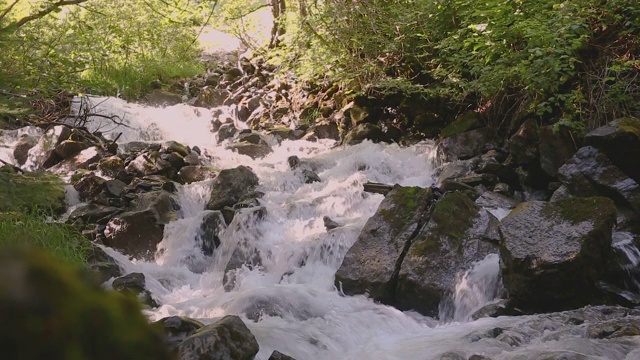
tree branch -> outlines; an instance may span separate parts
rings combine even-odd
[[[56,2],[51,4],[46,8],[34,14],[27,16],[4,27],[0,29],[0,33],[5,32],[14,31],[27,23],[41,18],[49,14],[59,8],[68,5],[73,5],[83,3],[89,0],[60,0]],[[14,3],[12,6],[16,4]]]
[[[4,18],[13,8],[20,0],[15,0],[12,4],[7,7],[0,15],[0,20]]]
[[[238,20],[247,16],[263,8],[271,6],[271,5],[267,3],[268,4],[263,4],[254,8],[243,14],[237,16],[226,18],[226,20]]]

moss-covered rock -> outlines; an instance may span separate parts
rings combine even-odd
[[[500,253],[503,281],[508,291],[513,305],[525,311],[553,311],[574,308],[602,301],[599,297],[598,283],[606,270],[606,264],[611,252],[612,229],[616,218],[616,208],[611,200],[602,197],[569,198],[550,203],[537,201],[523,203],[517,206],[501,223],[502,236]]]
[[[56,213],[60,213],[64,211],[65,205],[65,193],[62,181],[56,176],[44,173],[14,174],[0,172],[0,212],[22,211],[26,212],[41,211]]]
[[[440,136],[442,139],[457,135],[473,130],[478,129],[484,126],[484,125],[480,116],[477,112],[473,111],[467,111],[462,114],[456,118],[453,122],[442,129]]]
[[[412,241],[407,253],[402,262],[396,293],[397,306],[403,309],[413,309],[427,315],[437,315],[439,301],[453,288],[457,274],[470,268],[474,262],[484,259],[487,255],[498,251],[497,246],[499,239],[498,221],[495,217],[477,205],[464,192],[453,192],[444,194],[442,199],[435,204],[430,214],[429,222]]]
[[[136,302],[117,293],[107,292],[82,281],[76,272],[62,265],[57,261],[37,251],[3,249],[0,253],[0,308],[3,324],[0,330],[0,344],[2,358],[17,360],[38,359],[82,359],[161,360],[170,358],[160,332],[149,325]]]
[[[622,118],[614,121],[587,134],[585,138],[586,144],[597,148],[608,156],[612,163],[637,182],[640,182],[640,157],[636,155],[640,153],[640,119],[630,118]]]
[[[347,253],[340,268],[336,274],[336,286],[343,290],[345,294],[359,294],[368,293],[373,298],[388,304],[394,304],[395,298],[395,286],[397,274],[405,248],[415,234],[422,226],[433,197],[432,190],[415,187],[402,187],[397,185],[387,195],[374,215],[367,221],[358,238]]]
[[[253,335],[238,316],[228,315],[214,323],[200,329],[194,334],[188,337],[179,345],[178,350],[180,359],[185,360],[206,360],[223,359],[252,360],[259,350],[259,345]]]

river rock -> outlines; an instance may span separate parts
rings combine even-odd
[[[215,171],[211,167],[200,165],[189,165],[181,168],[178,174],[179,180],[186,184],[194,182],[202,181],[208,178],[215,176]]]
[[[123,159],[116,155],[101,159],[98,164],[98,168],[104,175],[109,177],[116,178],[120,172],[124,170],[124,163]]]
[[[148,95],[148,104],[155,107],[162,106],[170,106],[182,103],[182,96],[178,94],[171,93],[160,89],[155,89]]]
[[[539,152],[541,168],[551,177],[557,177],[559,168],[569,160],[576,152],[576,145],[571,135],[567,130],[562,128],[558,131],[554,131],[552,126],[542,126],[539,130]]]
[[[395,289],[398,273],[400,269],[402,253],[424,224],[428,209],[431,204],[433,195],[431,190],[417,187],[404,187],[396,185],[381,203],[376,212],[366,223],[356,241],[348,251],[335,277],[336,287],[348,295],[363,294],[367,293],[374,299],[387,304],[393,304],[395,300]]]
[[[110,279],[122,276],[122,270],[116,260],[105,252],[103,249],[96,245],[92,244],[88,252],[87,267],[98,284],[101,284]]]
[[[385,133],[381,127],[377,125],[370,123],[361,123],[357,125],[346,134],[343,140],[343,144],[348,145],[353,145],[361,143],[365,140],[369,140],[375,143],[380,142],[385,142],[390,143],[394,140],[389,134]]]
[[[616,210],[611,199],[599,197],[590,198],[570,198],[549,203],[538,201],[528,202],[520,204],[501,222],[502,238],[500,246],[500,256],[503,281],[514,306],[525,311],[551,311],[575,308],[598,301],[599,290],[597,285],[606,268],[606,263],[611,253],[612,228],[616,218]]]
[[[140,211],[131,211],[120,214],[109,221],[104,232],[105,237],[104,243],[108,246],[127,254],[138,258],[153,259],[157,245],[162,240],[164,226],[158,223],[155,212],[151,209]]]
[[[237,129],[232,123],[225,123],[227,124],[222,124],[218,130],[217,135],[217,139],[218,143],[224,142],[223,141],[234,137],[238,130]]]
[[[256,144],[245,142],[241,142],[237,143],[231,144],[228,148],[242,155],[250,156],[253,159],[263,158],[273,151],[271,147],[267,144]]]
[[[447,137],[441,140],[439,146],[442,150],[449,158],[458,159],[468,159],[480,154],[481,154],[484,146],[488,140],[488,130],[485,128],[478,129],[465,132]]]
[[[163,318],[153,324],[163,328],[167,342],[171,350],[176,350],[180,343],[186,338],[190,336],[200,329],[204,327],[204,324],[190,318],[182,316],[172,316]]]
[[[577,196],[591,196],[598,195],[610,197],[618,204],[622,204],[631,207],[636,213],[640,214],[640,185],[614,165],[606,155],[595,148],[588,146],[582,148],[564,165],[559,170],[559,177],[562,182],[569,190],[573,194]]]
[[[106,180],[91,173],[82,177],[79,181],[74,184],[74,188],[78,191],[80,199],[85,201],[92,202],[95,198],[104,188]]]
[[[249,193],[253,191],[259,184],[259,178],[253,173],[251,169],[245,166],[241,166],[231,169],[226,169],[221,171],[211,185],[211,196],[206,208],[209,210],[221,210],[225,207],[231,207],[245,197]]]
[[[212,324],[202,328],[192,335],[186,338],[178,347],[179,360],[252,360],[259,350],[259,346],[255,338],[239,317],[232,315],[228,315]]]
[[[145,275],[141,273],[131,273],[114,280],[112,284],[113,289],[118,292],[135,296],[141,303],[151,307],[157,307],[158,305],[151,295],[151,294],[146,288],[146,282]]]
[[[183,157],[184,157],[190,154],[190,151],[188,147],[175,141],[168,141],[164,143],[163,142],[161,149],[167,154],[176,153]]]
[[[91,203],[84,205],[79,207],[72,211],[68,219],[73,221],[80,220],[86,223],[94,223],[104,218],[119,212],[123,210],[122,209],[114,207]]]
[[[163,190],[138,194],[136,198],[132,202],[132,207],[133,211],[140,211],[151,210],[159,224],[167,224],[177,219],[177,210],[179,210],[179,206],[175,197],[170,193]]]
[[[36,145],[29,150],[27,160],[24,166],[26,170],[36,170],[42,168],[48,168],[54,165],[62,159],[54,151],[56,147],[63,141],[68,139],[72,131],[66,126],[59,125],[53,127],[46,131],[44,135],[41,136]]]
[[[214,251],[221,243],[219,236],[222,231],[227,227],[223,216],[220,211],[215,211],[207,210],[205,215],[203,217],[201,225],[196,238],[204,255],[209,256],[213,255]]]
[[[63,141],[55,147],[54,152],[63,159],[67,159],[77,154],[88,147],[85,143],[68,139]]]
[[[103,152],[98,146],[93,146],[82,150],[74,156],[63,160],[51,168],[51,171],[62,173],[66,173],[80,169],[87,169],[90,165],[98,162],[103,156]]]
[[[482,260],[489,254],[498,252],[499,232],[497,219],[487,211],[481,208],[462,192],[447,193],[435,205],[430,214],[430,220],[415,236],[401,264],[396,293],[396,306],[402,309],[413,309],[425,315],[436,315],[440,301],[452,290],[456,280],[456,275],[470,268],[474,262]]]
[[[39,138],[35,136],[32,136],[24,134],[20,138],[15,146],[13,151],[13,155],[18,165],[23,165],[27,161],[30,149],[34,147],[38,142]]]
[[[630,154],[640,154],[640,119],[626,118],[622,118],[613,121],[606,125],[596,129],[587,134],[585,138],[586,144],[597,148],[607,156],[615,166],[621,170],[628,176],[640,184],[640,158],[637,156],[630,156]]]
[[[507,143],[507,148],[509,152],[509,158],[506,162],[516,165],[528,164],[535,161],[539,156],[539,150],[538,146],[539,142],[539,132],[537,123],[535,119],[529,119],[522,124],[515,134],[511,136]]]
[[[295,359],[276,350],[274,350],[268,359],[269,360],[295,360]]]

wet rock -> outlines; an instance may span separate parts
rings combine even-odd
[[[211,108],[223,105],[226,99],[228,99],[231,94],[228,90],[224,89],[214,88],[206,88],[201,91],[198,95],[193,105],[197,107],[202,107]]]
[[[619,205],[623,205],[631,207],[636,213],[640,214],[640,184],[629,177],[613,164],[607,156],[595,148],[588,146],[582,148],[564,165],[559,170],[559,177],[562,182],[569,190],[573,194],[577,196],[589,196],[598,195],[610,197]]]
[[[558,131],[554,131],[552,126],[544,126],[539,128],[539,146],[540,162],[541,168],[550,176],[555,178],[558,174],[558,169],[564,164],[576,153],[577,149],[573,139],[567,130],[561,129]]]
[[[250,156],[253,159],[257,159],[265,157],[273,151],[271,147],[267,144],[256,144],[245,142],[231,144],[228,148],[242,155]]]
[[[106,180],[91,173],[79,179],[79,181],[73,186],[78,192],[81,200],[92,201],[103,189],[105,185]]]
[[[569,190],[565,185],[561,185],[559,188],[554,191],[550,199],[551,202],[553,202],[568,198],[572,196],[571,192]]]
[[[630,336],[640,336],[640,319],[628,317],[618,319],[614,319],[598,323],[588,326],[587,333],[587,337],[594,339],[611,339]]]
[[[226,228],[225,220],[221,212],[208,210],[204,216],[199,230],[197,236],[197,240],[199,243],[202,251],[204,255],[209,256],[213,255],[215,249],[220,246],[221,242],[219,236],[222,231]]]
[[[63,159],[67,159],[77,154],[89,146],[84,143],[79,141],[69,140],[64,140],[59,144],[55,147],[54,151],[59,157]]]
[[[480,154],[484,146],[488,140],[488,131],[486,128],[482,128],[447,137],[442,139],[439,146],[448,157],[455,159],[468,159]]]
[[[276,350],[274,350],[270,356],[268,360],[295,360],[295,359]]]
[[[98,163],[98,168],[104,175],[109,177],[116,178],[120,172],[124,170],[124,163],[123,159],[116,155],[101,159]]]
[[[628,154],[636,154],[640,153],[640,120],[631,118],[622,118],[613,121],[606,125],[596,129],[587,134],[585,138],[585,143],[598,149],[608,157],[612,163],[628,176],[640,184],[640,161],[637,156],[631,156]]]
[[[231,169],[226,169],[221,171],[213,182],[211,189],[211,196],[206,208],[209,210],[221,210],[225,207],[231,207],[256,188],[259,183],[258,177],[247,166],[241,166]]]
[[[375,143],[382,142],[390,143],[394,141],[393,137],[388,134],[379,126],[374,124],[368,123],[361,123],[356,126],[348,132],[345,136],[343,140],[343,144],[348,145],[353,145],[361,143],[365,140],[369,140]]]
[[[214,171],[211,167],[199,165],[197,166],[185,166],[181,168],[178,174],[180,180],[184,183],[188,184],[194,182],[203,181],[216,175]]]
[[[462,114],[455,119],[452,123],[443,128],[440,135],[443,139],[481,128],[485,126],[481,118],[479,113],[472,111],[467,111]]]
[[[87,260],[87,267],[98,284],[101,284],[110,279],[122,276],[122,270],[116,260],[99,247],[92,244],[91,248],[88,250],[89,254]]]
[[[125,189],[127,185],[123,182],[119,180],[107,180],[105,183],[105,194],[108,198],[109,197],[119,198],[123,196],[125,192]]]
[[[182,103],[182,96],[178,94],[171,93],[160,89],[155,89],[148,95],[148,104],[152,106],[169,106],[176,105]]]
[[[610,199],[595,197],[593,198],[571,198],[551,203],[536,201],[519,204],[501,223],[502,239],[500,249],[501,266],[504,284],[515,307],[528,311],[550,311],[574,308],[597,302],[599,293],[597,285],[605,270],[607,260],[611,253],[611,231],[615,222],[616,210]]]
[[[539,156],[539,148],[538,150],[539,136],[538,125],[534,119],[529,119],[523,123],[515,134],[511,137],[507,143],[507,147],[509,152],[509,158],[508,162],[517,165],[527,164],[537,160]]]
[[[521,188],[518,175],[515,170],[511,167],[506,165],[491,161],[492,162],[484,162],[476,171],[477,173],[484,174],[489,174],[495,176],[499,182],[508,184],[511,188],[515,189],[519,189]]]
[[[179,210],[179,206],[175,197],[167,191],[161,190],[138,194],[136,198],[132,202],[132,209],[135,211],[143,211],[150,210],[153,214],[159,224],[167,224],[177,219],[177,210]]]
[[[463,355],[463,353],[456,352],[450,351],[452,352],[448,352],[438,355],[432,359],[436,360],[467,360],[466,356]]]
[[[228,315],[210,325],[203,327],[194,334],[186,338],[178,347],[179,360],[212,360],[216,359],[251,360],[258,353],[259,349],[258,343],[253,335],[238,316]]]
[[[163,143],[161,148],[163,152],[167,154],[176,153],[183,157],[184,157],[190,154],[190,151],[188,147],[175,141],[168,141],[164,143]]]
[[[42,168],[48,168],[54,165],[62,159],[54,151],[56,147],[63,141],[68,139],[72,131],[66,126],[58,125],[51,128],[41,136],[36,145],[29,150],[27,160],[24,166],[27,170],[36,170]]]
[[[367,221],[358,238],[349,250],[336,274],[335,279],[336,286],[346,294],[351,295],[368,293],[373,299],[392,305],[395,301],[395,288],[403,251],[410,243],[424,223],[427,210],[431,203],[433,196],[431,190],[417,187],[403,187],[396,185],[387,195],[378,208],[375,214]]]
[[[479,159],[475,158],[465,160],[455,160],[448,163],[443,166],[440,170],[438,181],[439,183],[443,183],[444,181],[449,179],[454,180],[461,177],[471,174],[476,167],[479,163]]]
[[[183,158],[183,160],[186,165],[193,166],[197,166],[201,165],[201,162],[199,157],[197,153],[193,152]]]
[[[176,350],[180,343],[186,338],[194,334],[195,332],[204,327],[204,324],[190,318],[181,316],[172,316],[168,317],[165,317],[153,324],[163,328],[163,330],[168,344],[171,350]]]
[[[141,141],[133,141],[131,142],[125,143],[121,146],[123,153],[127,154],[128,153],[136,153],[141,152],[148,149],[151,150],[159,150],[160,148],[159,144],[149,143]]]
[[[401,264],[396,292],[397,306],[402,309],[413,309],[423,314],[434,316],[438,311],[438,305],[453,287],[458,273],[467,270],[476,262],[484,259],[487,255],[498,251],[499,232],[497,219],[487,211],[479,207],[463,193],[446,193],[435,205],[430,214],[430,221],[415,235]]]
[[[473,320],[477,320],[481,318],[490,317],[496,317],[504,315],[509,315],[510,311],[507,307],[508,303],[507,300],[502,299],[502,300],[493,301],[485,305],[473,313],[470,318]]]
[[[73,221],[80,220],[86,223],[94,223],[99,220],[122,211],[122,209],[114,207],[90,203],[77,208],[69,215],[69,220]]]
[[[27,161],[30,149],[34,147],[38,142],[39,138],[35,136],[24,135],[20,137],[20,138],[15,146],[13,151],[13,155],[18,165],[23,165]]]
[[[333,121],[329,120],[322,120],[315,123],[312,130],[318,139],[330,139],[338,141],[340,138],[340,134],[337,123]]]
[[[130,294],[136,297],[141,303],[151,307],[157,307],[158,305],[153,298],[150,293],[146,288],[146,282],[145,275],[141,273],[131,273],[113,280],[112,286],[115,291],[126,294]]]
[[[514,208],[518,205],[518,201],[514,199],[509,197],[495,192],[486,191],[475,200],[476,204],[484,208],[493,209],[505,209],[510,210]]]
[[[158,223],[156,216],[153,210],[146,210],[142,211],[131,211],[120,214],[109,221],[104,232],[105,237],[104,244],[124,253],[138,258],[153,259],[157,245],[162,240],[164,226]]]
[[[220,143],[228,139],[233,138],[238,131],[233,124],[229,123],[221,125],[217,133],[217,139],[218,143]]]
[[[334,221],[330,218],[328,216],[324,216],[323,219],[323,223],[325,227],[327,230],[331,230],[343,226],[338,223]]]
[[[132,175],[140,177],[150,175],[163,175],[172,178],[177,171],[170,162],[161,158],[161,154],[156,151],[149,153],[144,153],[138,156],[126,165],[125,170]]]
[[[93,146],[80,151],[77,155],[70,158],[63,160],[51,168],[51,171],[67,173],[67,172],[74,171],[80,169],[86,169],[91,167],[91,165],[96,163],[103,158],[103,152],[99,147]]]

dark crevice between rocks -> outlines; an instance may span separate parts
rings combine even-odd
[[[402,264],[415,238],[417,238],[423,229],[428,224],[431,219],[430,215],[436,202],[434,201],[429,203],[421,210],[422,214],[420,217],[416,227],[405,243],[401,252],[396,261],[393,272],[387,286],[386,293],[384,297],[383,303],[396,304],[396,294],[398,287],[399,276]]]

